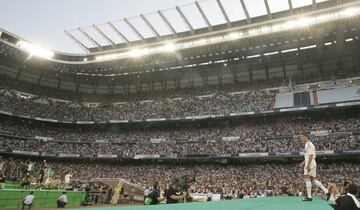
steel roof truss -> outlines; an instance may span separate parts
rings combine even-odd
[[[177,33],[173,26],[171,25],[169,21],[163,13],[163,12],[159,10],[158,13],[159,15],[170,30],[174,35],[177,35]]]
[[[245,3],[244,0],[240,0],[241,6],[242,4],[243,12],[244,12],[247,19],[247,21],[250,25],[251,21],[251,18],[248,11]]]
[[[66,31],[64,31],[67,36],[70,36],[68,37],[72,40],[81,48],[86,52],[89,52],[89,48],[87,47],[79,40],[73,35],[72,35],[70,31],[64,30]]]
[[[176,6],[176,9],[178,13],[181,17],[187,27],[191,32],[193,35],[194,33],[194,29],[190,22],[189,21],[186,17],[183,12],[179,6]]]
[[[209,31],[212,31],[212,26],[206,15],[201,7],[201,6],[198,1],[195,1],[195,5],[196,5],[205,23],[208,27]]]
[[[115,42],[110,39],[98,26],[94,24],[93,27],[110,45],[115,45]]]
[[[148,27],[153,33],[155,36],[160,37],[160,34],[159,33],[155,28],[146,17],[142,14],[140,16],[145,23]]]
[[[128,43],[130,42],[128,38],[117,29],[117,27],[111,22],[109,21],[107,22],[110,27],[111,28],[112,28],[115,33],[123,40]]]
[[[124,18],[124,21],[130,28],[138,37],[139,39],[144,40],[144,37],[136,28],[127,18]]]
[[[218,5],[221,11],[226,22],[228,27],[231,27],[231,22],[226,12],[225,7],[224,9],[222,2],[221,4],[221,0],[217,0]]]
[[[77,29],[91,42],[92,42],[95,46],[100,47],[102,46],[93,38],[82,28],[81,27]]]

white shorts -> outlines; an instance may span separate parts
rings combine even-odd
[[[304,175],[307,175],[315,178],[316,176],[316,164],[314,164],[310,167],[310,171],[308,171],[305,167],[304,170]]]

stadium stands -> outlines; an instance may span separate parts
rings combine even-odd
[[[146,53],[125,59],[120,58],[124,50],[113,45],[114,54],[109,54],[108,45],[101,49],[88,49],[90,53],[85,55],[75,55],[45,51],[30,52],[22,47],[23,43],[36,47],[5,30],[0,29],[0,175],[6,178],[5,187],[56,190],[69,189],[96,193],[97,201],[109,204],[114,191],[123,196],[131,194],[130,189],[120,189],[120,181],[114,185],[106,184],[92,188],[94,178],[122,179],[140,186],[145,191],[150,190],[157,179],[168,185],[181,176],[196,178],[191,192],[205,194],[218,193],[224,199],[265,196],[272,190],[273,195],[305,196],[303,169],[298,166],[304,155],[304,146],[299,137],[299,133],[307,132],[316,148],[319,179],[328,187],[331,183],[342,187],[347,181],[360,185],[360,107],[359,37],[358,0],[329,1],[318,3],[277,13],[257,17],[224,27],[195,34],[178,34],[175,47],[181,48],[175,53]],[[158,44],[152,40],[142,40],[132,52],[143,52],[141,47],[162,45],[161,36]],[[281,22],[294,14],[300,29],[294,29],[293,22],[286,22],[269,27],[261,24]],[[316,26],[302,26],[313,19]],[[353,10],[348,11],[345,3],[354,6]],[[309,15],[308,19],[297,18],[302,14]],[[262,27],[253,29],[252,21]],[[276,32],[275,26],[286,27]],[[106,199],[101,197],[105,193]]]
[[[323,117],[319,119],[311,119],[311,117],[297,118],[285,117],[264,122],[260,121],[237,123],[233,125],[190,128],[186,127],[162,129],[162,127],[153,129],[123,129],[119,131],[113,131],[106,129],[99,129],[95,131],[91,129],[68,129],[42,127],[41,125],[24,124],[13,120],[8,120],[0,123],[0,144],[5,150],[12,151],[40,152],[46,154],[74,154],[89,155],[96,154],[107,155],[112,154],[127,157],[134,157],[134,155],[150,155],[173,154],[183,155],[192,154],[229,154],[259,152],[298,152],[302,150],[296,135],[302,131],[306,131],[314,134],[314,142],[319,150],[356,150],[360,147],[359,124],[359,117],[346,118],[342,117]]]
[[[189,96],[185,98],[168,99],[162,98],[154,100],[142,101],[128,101],[124,103],[94,105],[94,107],[84,107],[77,103],[55,102],[44,97],[32,100],[12,95],[8,90],[6,93],[0,96],[0,101],[3,111],[34,117],[38,117],[52,119],[61,120],[98,121],[121,120],[132,120],[158,118],[165,118],[182,117],[206,114],[222,114],[238,112],[264,111],[270,109],[273,102],[272,94],[267,93],[263,91],[253,91],[236,95],[230,95],[226,93],[215,93],[203,97]]]

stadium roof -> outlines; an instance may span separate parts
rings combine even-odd
[[[267,16],[268,19],[272,19],[274,13],[287,11],[293,14],[293,10],[302,7],[311,6],[313,10],[316,10],[318,4],[330,0],[201,0],[193,3],[180,6],[173,8],[155,12],[148,14],[142,14],[138,16],[121,19],[99,24],[94,24],[73,29],[65,30],[65,33],[78,45],[86,52],[94,52],[106,49],[113,49],[121,47],[126,47],[134,43],[139,44],[146,42],[153,42],[191,35],[198,34],[230,28],[245,24],[251,24],[254,18],[261,16]],[[336,0],[339,5],[343,0]]]
[[[159,33],[159,37],[148,37],[133,24],[133,18],[126,18],[122,21],[128,22],[127,24],[137,35],[138,39],[145,38],[142,40],[132,40],[128,38],[129,42],[123,43],[116,43],[99,24],[91,27],[106,40],[113,45],[106,44],[102,45],[100,41],[91,35],[88,31],[88,27],[80,27],[79,31],[88,39],[92,41],[94,46],[89,48],[73,35],[72,30],[66,31],[80,45],[84,46],[90,52],[85,54],[73,54],[58,52],[54,52],[37,46],[11,33],[4,30],[0,34],[1,40],[5,40],[10,46],[28,53],[57,63],[70,64],[72,65],[98,63],[106,61],[121,60],[129,60],[129,58],[148,57],[153,54],[161,54],[165,55],[176,51],[182,54],[188,51],[192,51],[197,48],[212,48],[225,45],[231,45],[236,41],[238,42],[244,39],[254,38],[263,35],[279,34],[283,32],[300,30],[330,23],[360,15],[360,2],[353,0],[333,0],[321,1],[311,0],[311,4],[303,5],[294,3],[301,0],[287,0],[283,11],[279,10],[274,12],[271,5],[272,0],[253,0],[259,2],[256,8],[250,8],[246,7],[247,0],[239,0],[238,2],[243,13],[242,19],[237,20],[226,11],[226,0],[208,0],[202,2],[181,6],[175,8],[176,14],[182,18],[184,23],[189,28],[182,31],[174,27],[173,33],[166,35],[162,35],[150,19],[151,14],[138,16],[151,28]],[[216,5],[208,8],[218,8],[223,16],[223,22],[218,22],[212,23],[210,18],[217,14],[206,15],[206,11],[201,4],[215,1]],[[197,19],[188,17],[184,8],[195,5],[199,13],[204,13],[204,17]],[[171,9],[155,13],[161,17],[163,14],[162,22],[170,21],[170,15],[166,16]],[[200,28],[195,24],[194,20],[202,20],[210,23],[206,28]],[[116,21],[112,21],[105,24],[118,31],[125,37],[127,34],[121,33],[121,29],[116,26]],[[257,7],[261,7],[263,2],[265,9],[265,14]],[[167,26],[177,27],[170,24]],[[302,0],[300,2],[310,2]],[[242,6],[242,1],[245,6]]]

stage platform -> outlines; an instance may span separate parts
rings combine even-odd
[[[149,206],[126,206],[94,208],[90,208],[93,210],[113,210],[117,209],[126,210],[139,210],[137,209],[146,210],[208,210],[333,210],[333,208],[324,200],[320,198],[314,198],[312,202],[303,202],[301,197],[273,197],[269,198],[265,198],[247,199],[237,200],[223,201],[205,202],[189,203],[165,205]],[[71,209],[74,210],[84,210],[84,208],[80,209]]]

